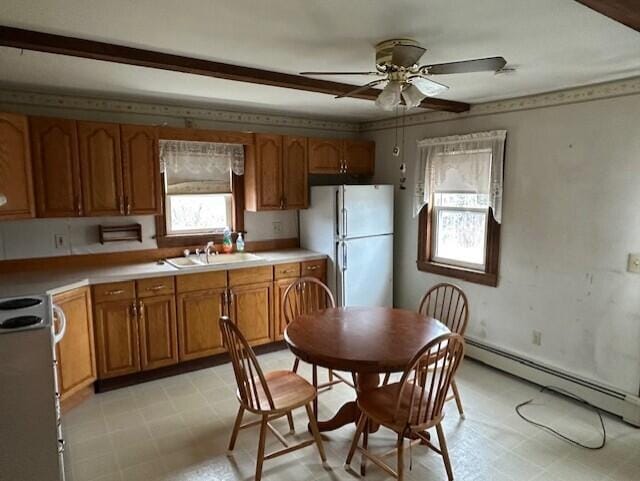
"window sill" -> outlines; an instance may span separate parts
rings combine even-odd
[[[421,271],[456,278],[470,282],[489,286],[493,287],[497,287],[497,274],[465,268],[442,264],[430,261],[422,261],[417,261],[417,268]]]

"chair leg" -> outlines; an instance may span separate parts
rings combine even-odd
[[[295,427],[292,414],[290,411],[288,414],[287,412],[287,418],[289,426],[290,432],[295,432]]]
[[[312,369],[312,383],[317,392],[318,386],[318,379],[317,366],[313,364]],[[317,421],[318,417],[318,397],[317,394],[313,401],[313,413]]]
[[[238,411],[232,432],[231,437],[229,442],[228,451],[233,451],[242,421],[244,412],[244,407],[240,406]]]
[[[363,449],[366,450],[368,449],[368,439],[370,428],[371,423],[369,419],[367,419],[364,430],[363,439]],[[365,476],[366,472],[366,466],[367,458],[363,453],[361,457],[361,461],[360,472],[361,476]]]
[[[317,424],[317,420],[313,414],[312,409],[310,404],[306,404],[305,407],[309,420],[310,427],[322,461],[326,463],[326,456],[322,440]]]
[[[398,434],[397,453],[397,477],[398,481],[403,481],[404,469],[404,437],[402,433]]]
[[[266,433],[268,428],[267,424],[268,422],[268,416],[263,414],[260,429],[258,448],[256,466],[255,481],[261,481],[262,469],[264,460],[265,444]]]
[[[459,414],[462,418],[465,418],[465,416],[459,391],[458,390],[457,385],[454,377],[451,381],[451,387],[452,389]]]
[[[365,414],[361,413],[353,439],[345,463],[346,465],[350,465],[353,457],[355,453],[359,439],[362,433],[367,422],[367,418]]]
[[[297,373],[300,361],[299,358],[296,357],[294,361],[293,368],[292,366],[292,371],[293,373]]]
[[[449,481],[453,481],[454,478],[445,438],[444,432],[441,424],[439,422],[436,426],[436,429],[438,437],[439,446],[442,453],[444,463],[448,478]]]
[[[382,385],[387,385],[390,379],[390,373],[386,373],[383,380]]]
[[[333,382],[334,377],[332,368],[331,370],[330,368],[328,371],[328,379],[330,383]],[[329,388],[332,388],[334,386],[329,386]]]

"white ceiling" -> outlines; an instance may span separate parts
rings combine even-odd
[[[640,34],[571,0],[394,0],[326,0],[319,2],[299,0],[182,0],[1,0],[0,24],[104,41],[290,73],[308,70],[372,70],[375,43],[393,37],[413,37],[428,49],[422,63],[433,63],[500,55],[518,69],[516,74],[495,76],[491,72],[437,77],[452,88],[441,98],[478,103],[640,75]],[[386,116],[372,102],[353,99],[336,100],[326,95],[34,52],[2,47],[0,51],[0,83],[23,88],[106,95],[110,97],[163,100],[206,104],[225,108],[352,120],[367,120]],[[366,83],[367,77],[330,77],[334,80],[357,84]]]

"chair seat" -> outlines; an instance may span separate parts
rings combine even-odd
[[[300,376],[290,371],[273,371],[264,374],[265,379],[272,397],[274,404],[274,408],[271,408],[267,397],[259,381],[256,382],[258,402],[256,403],[261,409],[253,409],[246,405],[245,408],[253,412],[267,412],[288,411],[307,404],[315,398],[316,394],[316,390],[310,383]],[[237,391],[237,396],[241,403],[243,404],[239,391]]]
[[[400,383],[389,384],[370,390],[359,393],[358,400],[358,405],[365,414],[376,423],[381,424],[397,432],[402,432],[409,426],[417,425],[418,406],[420,405],[420,393],[414,392],[414,404],[411,419],[409,417],[409,409],[411,398],[411,390],[410,385],[406,387],[402,394],[398,415],[394,418]],[[424,412],[427,400],[423,400],[420,412],[420,418],[425,419]],[[434,420],[431,424],[436,424],[438,420]]]

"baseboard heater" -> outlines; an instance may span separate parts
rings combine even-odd
[[[467,356],[488,365],[528,381],[542,386],[551,385],[562,388],[584,399],[603,410],[620,417],[626,422],[640,428],[640,397],[629,394],[562,371],[516,354],[481,342],[475,339],[467,337]]]

